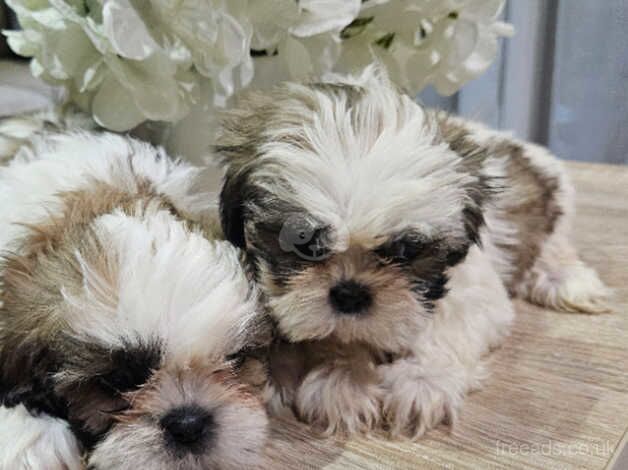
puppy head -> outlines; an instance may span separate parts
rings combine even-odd
[[[247,249],[255,261],[258,279],[268,295],[270,307],[282,333],[294,342],[334,336],[342,342],[361,341],[389,351],[402,351],[429,319],[436,302],[447,293],[447,270],[464,258],[470,245],[479,241],[478,231],[483,220],[481,206],[488,190],[479,174],[481,155],[469,155],[463,159],[442,140],[439,121],[407,97],[397,92],[380,71],[372,67],[360,77],[311,85],[286,84],[267,95],[251,94],[225,116],[216,148],[217,156],[228,166],[220,205],[224,230],[231,241]]]
[[[256,294],[240,266],[239,253],[226,241],[209,241],[165,210],[155,210],[148,206],[131,215],[119,212],[97,217],[86,232],[82,227],[76,237],[69,235],[54,251],[41,256],[32,269],[7,271],[5,279],[11,292],[4,307],[14,316],[23,304],[38,314],[40,320],[24,343],[33,351],[47,351],[46,360],[54,362],[38,380],[44,395],[63,405],[62,413],[90,451],[89,468],[226,468],[248,468],[256,463],[265,437],[266,419],[263,408],[249,383],[255,379],[244,376],[232,356],[249,345],[249,334],[256,334],[258,308]],[[32,353],[19,356],[35,363],[43,354]],[[16,374],[8,365],[3,374]],[[11,354],[5,343],[4,357]]]

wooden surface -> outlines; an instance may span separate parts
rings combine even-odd
[[[598,316],[574,315],[543,310],[521,302],[517,303],[518,314],[511,337],[492,356],[492,374],[482,390],[469,396],[464,406],[457,426],[450,432],[443,427],[434,430],[418,442],[391,442],[382,437],[359,438],[346,441],[316,438],[310,435],[304,427],[291,421],[273,423],[267,469],[332,469],[336,470],[371,469],[605,469],[611,460],[628,462],[619,456],[620,443],[628,425],[628,168],[587,164],[570,164],[569,169],[578,191],[578,209],[574,237],[583,259],[596,268],[605,282],[616,290],[617,313]],[[625,464],[616,464],[615,470],[626,470]]]

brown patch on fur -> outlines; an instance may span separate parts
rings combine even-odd
[[[516,225],[518,242],[515,252],[512,246],[500,246],[509,250],[514,255],[516,269],[510,285],[510,289],[522,279],[526,271],[531,268],[538,257],[543,243],[554,230],[556,222],[562,214],[562,210],[556,199],[556,194],[559,189],[559,183],[557,179],[542,173],[532,165],[521,146],[507,141],[495,143],[493,151],[498,156],[505,155],[509,157],[506,164],[507,176],[507,183],[516,195],[516,200],[508,200],[506,216],[508,221]]]
[[[22,397],[16,397],[15,402],[23,402],[30,410],[43,412],[66,419],[93,435],[106,431],[111,420],[106,412],[119,408],[121,403],[89,382],[75,386],[56,388],[60,383],[52,376],[60,370],[67,359],[79,356],[85,351],[85,345],[71,340],[65,334],[67,324],[60,309],[64,300],[61,287],[70,292],[77,292],[82,284],[82,273],[76,257],[76,250],[90,263],[90,267],[101,272],[103,278],[115,276],[110,260],[91,231],[75,228],[65,233],[58,246],[45,254],[36,252],[21,256],[9,256],[4,261],[2,303],[0,310],[0,359],[2,366],[0,401],[5,400],[19,390]],[[80,436],[84,443],[91,443],[91,437],[86,434]]]
[[[257,358],[249,357],[245,357],[242,364],[235,372],[238,380],[250,386],[252,390],[254,390],[256,394],[261,394],[263,388],[266,383],[268,375],[267,367],[265,363]]]
[[[268,129],[273,129],[272,140],[287,143],[301,149],[313,150],[312,145],[299,130],[309,123],[304,122],[304,116],[314,116],[320,114],[320,103],[316,96],[317,92],[333,97],[337,100],[343,100],[347,109],[352,108],[365,94],[365,89],[355,86],[346,84],[315,83],[303,86],[279,85],[270,92],[245,92],[240,95],[235,106],[221,115],[220,126],[216,141],[215,151],[225,164],[231,165],[231,172],[238,172],[248,163],[258,156],[260,146],[271,137],[264,135]],[[384,116],[381,116],[378,126],[383,127]]]
[[[48,220],[39,224],[23,224],[31,230],[32,234],[23,241],[19,251],[29,258],[54,250],[62,241],[66,233],[77,227],[86,227],[97,217],[110,213],[116,208],[128,214],[132,214],[137,207],[146,207],[152,202],[157,204],[160,209],[168,210],[177,217],[181,216],[177,208],[162,195],[156,193],[149,182],[145,180],[137,180],[137,191],[131,192],[124,191],[99,181],[94,181],[89,189],[84,189],[60,193],[59,197],[64,202],[62,212],[58,215],[51,215]]]
[[[271,379],[284,398],[291,399],[307,374],[315,368],[329,364],[342,364],[352,371],[352,374],[357,382],[363,381],[370,382],[373,378],[368,366],[381,364],[387,361],[385,353],[365,343],[355,342],[347,344],[334,338],[328,338],[321,340],[293,343],[279,337],[270,348],[269,359],[269,371]]]
[[[450,146],[457,153],[463,158],[463,165],[472,175],[482,175],[485,157],[505,158],[506,176],[500,183],[504,190],[494,195],[505,209],[501,215],[517,229],[517,245],[497,245],[502,249],[511,254],[515,270],[507,287],[512,291],[513,287],[521,281],[526,271],[530,269],[540,254],[541,245],[553,231],[557,220],[563,213],[555,195],[560,189],[558,179],[545,174],[532,164],[521,145],[507,139],[489,139],[483,144],[476,143],[470,136],[471,131],[458,122],[447,118],[444,114],[439,116],[439,123],[441,127],[441,136]]]
[[[51,214],[49,218],[41,223],[27,225],[32,233],[23,239],[15,252],[4,256],[0,269],[3,283],[0,312],[1,330],[12,331],[20,338],[34,336],[49,338],[62,329],[63,320],[54,314],[55,307],[62,301],[60,286],[80,288],[82,280],[81,270],[76,257],[77,251],[108,279],[115,275],[110,254],[105,253],[90,226],[94,219],[118,209],[130,214],[138,208],[144,208],[152,203],[177,214],[176,208],[166,200],[154,192],[147,181],[138,181],[137,193],[125,192],[101,182],[95,181],[90,189],[73,191],[62,193],[63,208],[59,215]]]
[[[41,223],[28,225],[30,232],[13,253],[4,255],[0,261],[2,286],[0,294],[0,362],[3,366],[0,375],[0,401],[15,401],[26,400],[34,408],[56,415],[65,413],[63,394],[54,391],[51,377],[67,357],[75,357],[81,345],[76,345],[65,336],[67,325],[61,309],[64,299],[61,288],[70,294],[78,293],[84,281],[81,267],[77,258],[77,252],[100,277],[115,285],[117,262],[114,255],[103,248],[91,225],[95,218],[118,209],[130,214],[149,206],[163,208],[179,216],[178,210],[165,198],[154,191],[148,181],[137,179],[134,192],[124,191],[95,180],[88,189],[66,192],[59,195],[63,205],[59,214],[52,214]],[[82,420],[95,410],[116,408],[117,404],[110,404],[103,395],[88,387],[80,391],[81,402],[73,412]],[[97,417],[94,423],[89,423],[90,429],[99,430],[104,426],[102,420]],[[116,298],[100,300],[116,303]]]
[[[120,411],[128,408],[129,404],[125,399],[119,396],[113,396],[99,388],[96,384],[87,382],[86,384],[80,384],[74,387],[63,390],[62,395],[67,398],[68,408],[68,418],[69,422],[79,424],[82,430],[90,433],[95,436],[101,435],[108,430],[113,423],[115,417]]]

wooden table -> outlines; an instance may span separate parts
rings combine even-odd
[[[359,438],[346,441],[316,438],[308,433],[305,427],[295,422],[274,422],[268,451],[269,469],[505,469],[603,469],[628,470],[628,447],[620,457],[622,439],[628,426],[628,167],[622,167],[569,163],[569,169],[578,191],[578,211],[574,237],[583,259],[596,268],[604,281],[616,290],[617,313],[598,316],[565,314],[541,309],[522,302],[517,303],[518,316],[511,336],[492,356],[492,375],[482,390],[469,396],[456,427],[450,432],[443,427],[434,430],[418,442],[391,442],[382,437]]]

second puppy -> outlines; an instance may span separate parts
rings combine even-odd
[[[261,337],[257,296],[240,263],[240,253],[229,242],[214,240],[199,220],[208,208],[207,200],[194,192],[200,170],[171,160],[160,150],[135,140],[109,134],[74,133],[48,136],[23,149],[7,168],[0,168],[0,248],[3,252],[0,321],[0,469],[81,469],[85,463],[92,469],[239,469],[256,467],[266,434],[267,417],[253,386],[260,381],[251,368],[242,369],[236,358],[239,351],[250,346],[252,336]]]

